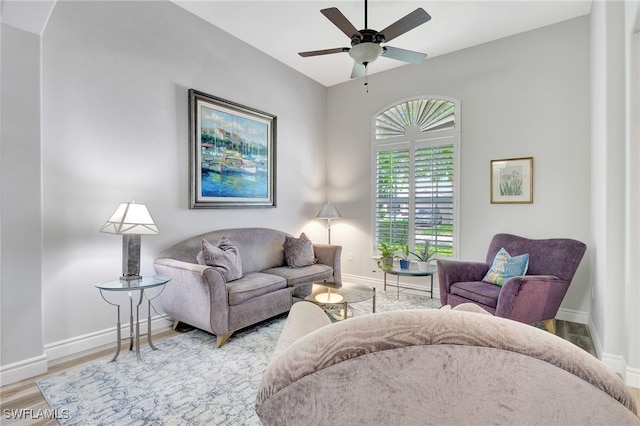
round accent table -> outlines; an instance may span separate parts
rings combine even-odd
[[[158,349],[152,344],[151,323],[151,300],[159,296],[164,289],[164,287],[170,280],[170,278],[161,276],[144,276],[134,279],[126,279],[122,278],[105,281],[95,285],[99,290],[102,297],[107,303],[117,307],[117,343],[116,352],[111,362],[115,361],[118,357],[120,353],[121,341],[128,339],[130,343],[129,350],[132,351],[135,341],[135,350],[138,363],[141,359],[140,354],[140,325],[139,321],[140,311],[140,306],[145,296],[148,301],[147,332],[148,344],[154,350]],[[128,292],[130,318],[129,331],[129,336],[123,339],[121,335],[120,304],[110,301],[107,295],[114,292]],[[134,292],[138,292],[135,296],[137,300],[135,311],[135,329],[133,316]],[[154,287],[157,291],[148,291]]]
[[[419,289],[416,287],[409,287],[400,285],[399,280],[400,276],[423,277],[430,276],[430,297],[433,298],[433,276],[436,271],[424,271],[416,269],[401,269],[393,268],[390,270],[383,269],[384,275],[384,284],[383,288],[385,292],[387,285],[391,287],[397,287],[397,298],[399,298],[399,294],[400,288],[404,288],[422,291],[428,291],[425,289]],[[387,284],[387,274],[396,275],[396,285],[390,284]]]

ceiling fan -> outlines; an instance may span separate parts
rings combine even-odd
[[[380,31],[373,30],[367,28],[367,0],[365,0],[364,19],[365,29],[357,30],[345,16],[335,7],[321,10],[321,13],[351,39],[351,48],[345,47],[312,51],[300,52],[299,56],[306,57],[347,52],[355,61],[351,76],[352,79],[366,75],[367,66],[381,56],[413,64],[419,64],[426,58],[426,54],[394,47],[381,45],[429,21],[431,17],[424,9],[419,8]]]

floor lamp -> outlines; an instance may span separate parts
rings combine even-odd
[[[326,202],[328,203],[324,204],[319,213],[317,214],[316,219],[327,219],[328,223],[327,227],[328,229],[328,244],[331,244],[331,219],[341,219],[342,216],[335,206],[330,202]]]

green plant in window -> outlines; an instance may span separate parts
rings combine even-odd
[[[434,257],[436,253],[436,248],[432,247],[429,241],[425,241],[419,248],[417,247],[415,252],[409,252],[412,254],[418,259],[418,261],[424,262],[428,262],[430,260]]]
[[[378,249],[380,252],[382,258],[393,258],[395,254],[395,249],[390,243],[386,242],[381,242],[378,247]]]
[[[395,255],[395,247],[391,244],[387,242],[381,242],[378,247],[381,255],[381,259],[377,261],[377,266],[381,269],[391,270],[393,266],[393,259]]]
[[[407,244],[403,244],[399,246],[399,248],[402,254],[402,258],[406,260],[407,259],[408,259],[410,252],[409,247]]]

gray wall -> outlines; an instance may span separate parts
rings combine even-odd
[[[638,34],[640,26],[640,7],[638,2],[594,2],[591,16],[591,50],[592,54],[591,99],[592,191],[592,234],[597,250],[592,253],[592,278],[594,294],[590,312],[592,323],[591,331],[597,346],[602,348],[601,359],[625,378],[628,384],[640,388],[640,315],[638,311],[640,266],[640,219],[638,165],[640,146],[638,135],[640,111],[638,85],[640,78]]]
[[[325,88],[169,2],[57,2],[43,37],[43,63],[44,291],[45,344],[55,346],[47,352],[63,352],[66,339],[87,338],[115,325],[115,310],[101,299],[93,284],[119,275],[121,270],[121,237],[97,232],[120,202],[132,200],[147,204],[162,234],[142,237],[142,274],[152,274],[152,259],[161,250],[178,241],[209,230],[230,227],[267,226],[297,234],[325,200],[324,138]],[[188,88],[195,89],[277,115],[278,208],[230,210],[189,210],[188,205]]]
[[[1,28],[2,52],[1,97],[2,108],[1,121],[0,169],[1,195],[0,223],[1,235],[1,308],[0,312],[1,356],[3,365],[28,359],[35,360],[43,358],[42,301],[42,227],[41,178],[40,51],[40,38],[36,35],[2,24]],[[35,372],[45,371],[46,366],[35,361]]]
[[[340,207],[345,218],[334,226],[332,240],[344,245],[344,252],[353,252],[353,261],[342,262],[344,273],[379,279],[379,274],[373,274],[371,221],[372,201],[371,151],[372,119],[377,111],[407,98],[421,95],[454,98],[461,101],[460,172],[460,259],[484,260],[490,239],[496,232],[509,232],[534,238],[569,237],[590,243],[589,18],[584,17],[431,59],[418,66],[407,66],[369,77],[369,94],[359,80],[329,88],[327,132],[331,170],[328,180],[330,198]],[[522,205],[489,204],[490,159],[534,157],[534,203]],[[563,305],[563,313],[567,319],[586,321],[590,300],[589,257],[585,256]]]

